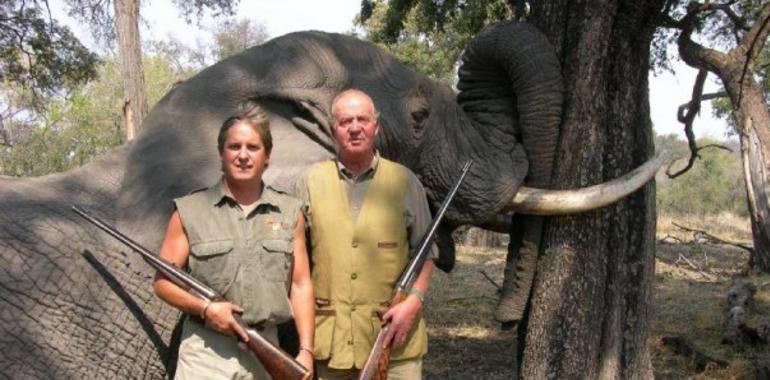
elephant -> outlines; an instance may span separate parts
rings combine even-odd
[[[315,163],[334,156],[335,148],[330,129],[329,108],[333,96],[344,88],[358,88],[371,95],[381,115],[377,148],[383,156],[409,167],[424,184],[429,202],[435,210],[466,160],[474,159],[474,165],[446,215],[439,239],[441,269],[450,270],[454,262],[454,249],[449,233],[459,225],[495,226],[518,233],[507,263],[505,295],[519,310],[527,296],[526,284],[511,284],[532,274],[516,274],[519,247],[537,235],[538,217],[517,214],[549,215],[575,212],[606,205],[635,190],[654,175],[653,163],[612,183],[574,191],[549,191],[533,187],[547,188],[557,147],[563,94],[559,62],[545,37],[530,24],[512,21],[487,26],[466,48],[456,90],[421,76],[375,46],[350,36],[313,31],[294,33],[279,37],[215,64],[176,86],[151,110],[135,140],[73,171],[34,178],[0,177],[0,256],[3,260],[0,293],[2,322],[0,371],[15,378],[158,378],[172,373],[175,351],[174,330],[180,314],[156,299],[150,288],[153,272],[141,259],[70,212],[71,204],[81,205],[151,250],[159,248],[172,207],[171,199],[212,184],[221,176],[215,140],[219,124],[229,116],[245,112],[258,105],[268,113],[275,145],[265,180],[278,190],[293,194],[295,182]]]

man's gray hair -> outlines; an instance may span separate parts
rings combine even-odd
[[[378,122],[380,115],[372,98],[365,92],[357,88],[349,88],[339,92],[332,100],[330,108],[330,114],[329,123],[330,127],[333,127],[336,121],[336,118],[334,114],[334,107],[338,100],[344,96],[349,94],[354,93],[360,94],[366,97],[371,102],[373,110],[374,120]]]

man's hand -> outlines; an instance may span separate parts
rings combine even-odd
[[[243,310],[240,306],[227,302],[211,302],[205,311],[205,315],[204,316],[207,324],[217,331],[225,335],[238,336],[243,343],[248,342],[249,338],[246,331],[237,323],[233,317],[233,313],[242,314]]]
[[[402,346],[404,344],[416,317],[422,307],[422,302],[416,295],[410,295],[402,302],[390,308],[383,316],[383,323],[390,323],[390,328],[385,338],[385,342],[395,348]]]

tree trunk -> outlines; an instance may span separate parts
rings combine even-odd
[[[125,96],[130,102],[133,113],[133,124],[137,134],[141,128],[141,124],[148,111],[148,102],[146,97],[142,59],[141,42],[138,26],[140,0],[114,0],[115,24],[118,42],[118,50],[122,66],[121,70],[123,79]]]
[[[768,181],[768,155],[770,151],[770,146],[767,145],[768,141],[762,139],[753,126],[753,122],[749,119],[743,123],[743,129],[741,141],[741,147],[746,153],[743,157],[744,163],[746,167],[745,178],[751,222],[754,250],[749,259],[749,266],[766,273],[770,273],[770,222],[768,195],[770,191]],[[761,125],[767,126],[768,121]]]
[[[770,189],[768,168],[770,168],[770,115],[761,89],[753,78],[750,70],[744,75],[744,58],[733,62],[729,65],[730,69],[722,72],[720,76],[731,99],[734,116],[741,131],[741,144],[746,153],[743,157],[749,163],[743,162],[748,170],[744,172],[751,222],[754,250],[749,260],[749,267],[765,273],[770,273],[770,199]]]
[[[750,267],[770,274],[770,188],[768,171],[770,167],[770,114],[761,88],[752,76],[756,58],[762,50],[770,33],[770,4],[764,4],[754,21],[754,25],[744,34],[736,46],[726,54],[697,44],[691,38],[695,23],[691,22],[685,26],[678,40],[680,56],[688,65],[715,73],[721,80],[730,98],[734,117],[742,136],[741,142],[744,153],[744,172],[752,229],[754,251],[749,261]]]
[[[653,183],[613,206],[575,216],[550,218],[545,221],[541,254],[524,332],[520,376],[525,379],[561,378],[597,378],[626,379],[653,378],[652,368],[646,341],[654,271],[655,193]],[[566,94],[560,145],[552,181],[552,188],[578,188],[618,177],[643,163],[653,155],[653,132],[649,114],[648,81],[650,45],[655,26],[655,16],[662,7],[663,0],[557,0],[534,3],[533,15],[535,24],[549,36],[562,62]]]

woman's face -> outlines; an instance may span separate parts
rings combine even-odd
[[[227,130],[227,136],[220,156],[222,161],[222,168],[226,178],[231,182],[249,182],[253,181],[259,184],[268,161],[270,153],[265,148],[262,142],[262,138],[256,130],[247,124],[239,122]]]

